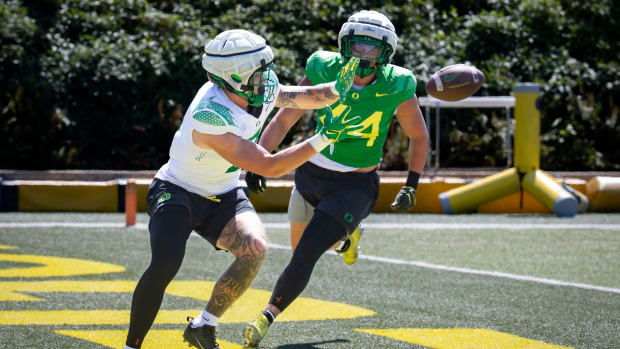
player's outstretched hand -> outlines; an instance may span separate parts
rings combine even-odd
[[[247,171],[245,177],[245,181],[247,185],[248,189],[251,193],[255,193],[257,194],[261,193],[266,190],[266,179],[264,176],[251,172]]]
[[[400,190],[391,206],[392,209],[404,212],[414,207],[416,202],[415,197],[416,190],[412,187],[408,186],[403,186]]]
[[[358,116],[349,119],[345,119],[345,117],[334,117],[334,116],[330,107],[326,105],[326,114],[323,120],[323,126],[320,131],[323,134],[329,139],[334,142],[341,140],[348,137],[347,132],[354,131],[363,127],[359,122],[361,118]]]
[[[338,75],[335,87],[339,94],[341,100],[345,100],[348,92],[351,88],[353,84],[356,69],[359,64],[359,58],[353,56],[343,67],[340,71]]]

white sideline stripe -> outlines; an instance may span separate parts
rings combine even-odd
[[[460,223],[363,223],[364,227],[372,229],[398,229],[427,230],[448,229],[463,230],[486,229],[511,230],[554,230],[567,229],[571,230],[588,229],[594,229],[616,231],[620,231],[620,224],[523,224],[491,223],[487,224],[462,222]],[[0,228],[47,228],[56,227],[79,228],[121,228],[125,227],[125,223],[103,222],[82,222],[78,223],[62,222],[0,222]],[[265,228],[276,229],[289,229],[289,223],[264,223]],[[139,223],[133,228],[142,229],[147,229],[147,224],[143,223]]]
[[[396,259],[367,255],[360,255],[357,259],[364,259],[379,262],[401,265],[407,265],[436,270],[448,271],[468,274],[489,276],[509,279],[522,281],[526,281],[545,284],[557,286],[567,286],[579,288],[620,294],[620,289],[616,288],[605,287],[579,283],[566,282],[552,279],[541,278],[508,273],[493,271],[480,270],[465,268],[447,266],[418,261],[408,261]],[[270,243],[268,247],[272,248],[290,250],[292,247]],[[338,255],[333,251],[328,251],[327,254]]]
[[[448,271],[476,275],[482,275],[559,286],[566,286],[584,289],[620,294],[620,289],[579,283],[575,283],[508,273],[447,266],[418,261],[409,261],[375,256],[367,255],[360,255],[359,258],[378,262],[401,265],[409,265],[428,269]],[[390,229],[397,228],[427,229],[508,229],[512,230],[525,229],[595,229],[620,230],[617,225],[605,224],[580,224],[576,225],[558,224],[471,224],[464,223],[457,224],[438,224],[430,223],[408,224],[374,223],[364,224],[365,227]],[[0,228],[68,227],[83,228],[124,228],[126,224],[109,222],[93,223],[38,222],[30,223],[4,223],[0,223]],[[265,223],[265,228],[280,229],[288,229],[289,223]],[[290,246],[269,243],[271,248],[290,250]],[[135,225],[132,229],[147,230],[147,224],[141,223]],[[337,254],[329,250],[328,254]]]
[[[466,230],[493,229],[504,230],[553,230],[568,229],[572,230],[587,229],[596,229],[603,230],[620,231],[620,224],[539,224],[533,223],[519,224],[497,223],[470,223],[466,222],[454,223],[368,223],[362,222],[363,227],[373,229],[396,229],[429,230],[445,229]],[[264,223],[265,228],[280,229],[289,229],[289,223]]]

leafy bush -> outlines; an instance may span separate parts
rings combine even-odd
[[[196,90],[206,81],[199,63],[203,45],[220,31],[236,28],[249,29],[265,37],[276,51],[277,67],[281,83],[295,84],[301,79],[306,58],[317,49],[336,50],[339,27],[351,13],[364,9],[377,9],[393,20],[400,38],[394,63],[412,69],[418,79],[418,96],[425,96],[424,83],[439,67],[459,62],[474,64],[486,73],[487,80],[479,95],[509,95],[517,81],[533,81],[542,85],[542,167],[549,170],[620,170],[618,105],[620,100],[619,33],[620,3],[609,0],[522,0],[451,1],[437,0],[392,1],[350,0],[277,1],[273,0],[237,1],[206,1],[45,0],[35,1],[0,0],[0,75],[0,137],[4,151],[0,157],[4,168],[39,169],[59,168],[156,169],[167,159],[170,140]],[[506,125],[502,110],[460,110],[441,111],[441,166],[503,166]],[[383,169],[405,170],[407,141],[399,127],[393,127],[385,151]],[[290,132],[282,147],[299,141],[312,132],[309,115]]]

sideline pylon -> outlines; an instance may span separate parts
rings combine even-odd
[[[128,227],[136,225],[137,202],[137,198],[136,179],[127,179],[125,190],[125,208],[126,226]]]

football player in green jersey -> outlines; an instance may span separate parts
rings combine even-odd
[[[338,37],[339,52],[317,51],[308,58],[302,85],[315,85],[335,80],[341,68],[352,58],[361,59],[355,75],[353,88],[347,93],[346,98],[331,105],[334,115],[345,119],[360,117],[363,127],[347,132],[348,138],[326,148],[296,170],[294,187],[289,204],[288,214],[290,222],[291,242],[294,252],[290,262],[280,276],[265,311],[244,327],[243,337],[247,348],[256,347],[277,315],[287,307],[306,287],[315,264],[323,253],[344,239],[341,249],[348,265],[357,260],[361,220],[368,216],[377,201],[379,180],[376,170],[381,160],[382,151],[394,114],[409,139],[409,174],[405,184],[398,193],[392,205],[395,210],[406,211],[414,207],[416,189],[427,158],[428,138],[426,126],[416,98],[416,79],[410,70],[389,64],[398,45],[394,26],[385,15],[374,11],[362,11],[352,15],[342,27]],[[267,126],[259,142],[266,150],[273,151],[294,123],[298,121],[303,111],[291,109],[281,109]],[[266,188],[264,177],[249,172],[245,177],[250,191],[262,191]],[[317,133],[323,127],[322,118],[325,110],[318,110]]]

